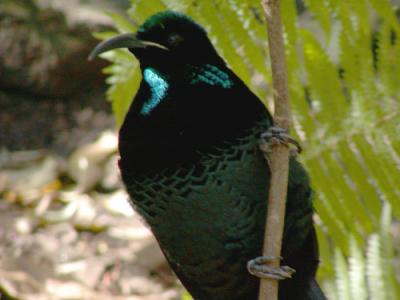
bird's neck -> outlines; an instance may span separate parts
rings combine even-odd
[[[150,91],[150,97],[144,102],[142,107],[139,113],[144,116],[149,115],[165,98],[170,84],[168,78],[160,72],[155,69],[151,67],[148,67],[143,70],[143,79],[147,84]]]
[[[143,79],[146,83],[150,91],[150,97],[144,102],[140,112],[141,115],[146,116],[150,115],[153,110],[164,100],[171,86],[194,85],[203,84],[207,86],[217,86],[226,89],[230,88],[235,84],[229,73],[228,69],[220,63],[204,63],[202,64],[187,64],[177,68],[173,72],[160,68],[148,66],[142,69],[142,73]]]
[[[204,155],[224,146],[226,142],[230,143],[241,137],[265,115],[265,110],[262,104],[230,70],[223,65],[205,64],[187,65],[179,67],[172,73],[168,73],[161,69],[149,66],[143,68],[143,82],[120,130],[120,144],[121,163],[132,169],[124,173],[134,174],[157,173],[161,170],[195,163]]]
[[[210,63],[206,63],[199,66],[194,65],[188,67],[186,71],[187,73],[187,77],[192,85],[201,83],[212,86],[219,86],[223,88],[231,88],[234,84],[233,80],[228,73],[226,67],[222,67],[215,64]]]
[[[189,84],[203,83],[216,86],[217,85],[225,88],[230,87],[234,84],[231,77],[233,74],[228,68],[222,58],[209,61],[201,61],[188,63],[172,64],[169,62],[162,64],[157,64],[155,65],[147,63],[141,64],[142,75],[144,79],[151,87],[153,83],[159,84],[155,82],[151,79],[160,78],[172,83],[191,83]]]

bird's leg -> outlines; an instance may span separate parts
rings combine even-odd
[[[276,258],[265,256],[261,256],[251,260],[247,264],[247,269],[249,273],[257,277],[264,279],[269,279],[282,280],[292,278],[292,274],[296,272],[294,269],[287,266],[274,267],[266,265],[270,262],[278,258]]]
[[[296,147],[290,149],[290,155],[294,157],[301,153],[302,149],[300,145],[294,138],[289,135],[287,131],[282,128],[278,127],[272,126],[265,132],[261,134],[260,149],[265,153],[268,158],[272,151],[272,147],[277,144],[282,144],[287,145],[292,144]]]

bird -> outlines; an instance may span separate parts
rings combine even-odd
[[[260,136],[273,128],[273,119],[263,103],[228,66],[212,44],[205,29],[191,18],[182,13],[169,10],[151,15],[138,29],[136,33],[126,33],[115,36],[98,44],[90,54],[91,59],[104,52],[119,48],[127,48],[139,61],[142,78],[139,88],[119,130],[119,168],[132,205],[149,226],[170,266],[192,297],[197,300],[229,299],[240,300],[258,299],[259,278],[250,274],[247,266],[261,260],[270,173],[269,167],[260,148]],[[279,282],[279,300],[319,300],[325,298],[315,278],[319,260],[317,239],[313,221],[313,195],[308,174],[301,164],[293,157],[289,161],[288,191],[282,249],[282,264],[297,270],[293,275],[286,269],[275,270],[275,277],[293,277]]]

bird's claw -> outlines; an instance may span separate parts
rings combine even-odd
[[[272,279],[279,280],[290,279],[295,271],[294,269],[288,266],[284,266],[276,267],[269,266],[266,264],[278,258],[273,258],[265,256],[261,256],[251,260],[247,264],[247,269],[249,273],[257,277],[264,279]]]
[[[272,146],[279,144],[283,144],[289,146],[289,144],[294,144],[295,148],[290,149],[290,154],[295,157],[301,153],[302,149],[301,145],[292,137],[288,134],[287,130],[276,126],[272,126],[265,132],[261,134],[261,138],[260,145],[261,150],[267,154],[271,153]]]

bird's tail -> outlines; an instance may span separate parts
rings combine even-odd
[[[313,277],[313,279],[309,281],[309,287],[307,295],[307,299],[312,300],[325,300],[327,299],[323,292],[322,291],[316,280]]]

